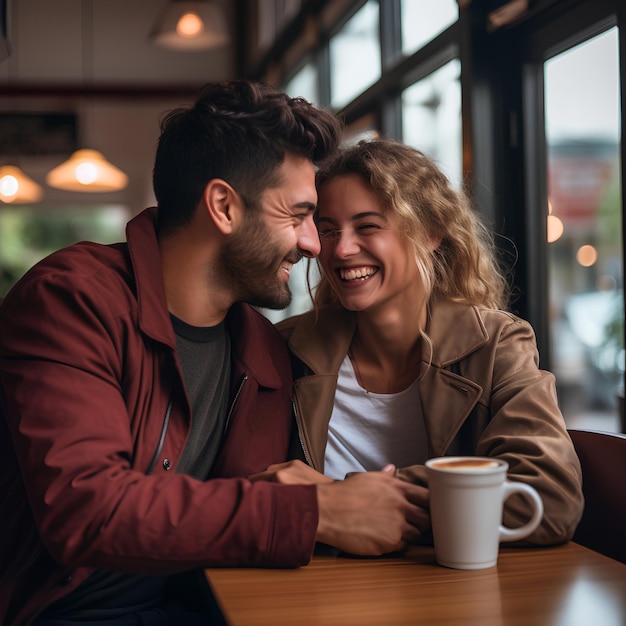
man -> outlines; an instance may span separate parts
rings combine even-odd
[[[291,377],[288,357],[278,333],[251,305],[281,308],[289,304],[288,272],[301,257],[318,255],[320,246],[312,215],[317,202],[313,164],[338,146],[340,126],[332,115],[262,84],[236,81],[206,86],[194,106],[174,111],[163,121],[153,174],[158,209],[141,212],[127,227],[127,243],[109,246],[81,243],[55,253],[33,268],[7,296],[0,307],[0,448],[5,464],[0,477],[0,619],[3,624],[205,624],[208,617],[183,599],[176,574],[199,571],[208,565],[295,567],[309,562],[316,540],[357,554],[376,554],[399,549],[415,537],[424,491],[380,471],[337,482],[283,485],[257,479],[267,467],[286,459],[291,425]]]

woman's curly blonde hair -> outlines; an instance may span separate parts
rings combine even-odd
[[[416,260],[424,286],[426,302],[432,297],[497,309],[505,309],[508,304],[508,285],[497,262],[493,237],[472,208],[467,197],[453,188],[448,180],[431,159],[418,150],[391,139],[366,140],[341,149],[320,164],[316,178],[318,190],[322,189],[325,184],[343,175],[356,174],[363,177],[386,211],[394,215],[396,222],[414,246]],[[320,267],[322,278],[315,293],[314,302],[316,309],[337,300]],[[432,241],[440,241],[439,246],[431,253]]]

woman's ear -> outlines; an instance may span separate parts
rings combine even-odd
[[[231,234],[234,228],[241,218],[242,204],[240,197],[231,186],[225,181],[221,179],[212,179],[207,184],[203,193],[203,200],[207,213],[217,228],[221,233],[226,235]]]

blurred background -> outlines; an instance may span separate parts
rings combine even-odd
[[[626,4],[619,0],[0,0],[0,298],[32,264],[57,248],[86,238],[104,243],[123,240],[125,222],[154,201],[150,176],[161,118],[169,109],[192,101],[204,82],[234,78],[262,79],[339,114],[346,123],[350,140],[377,135],[394,136],[432,155],[456,186],[465,190],[496,235],[502,262],[514,288],[513,311],[531,322],[536,331],[542,367],[555,372],[560,403],[569,426],[625,431],[622,412],[624,375],[624,135],[623,126],[626,56],[623,38]],[[287,311],[264,313],[273,321],[310,307],[302,262],[290,282],[295,299]],[[79,160],[83,156],[85,149],[99,151],[98,161]]]

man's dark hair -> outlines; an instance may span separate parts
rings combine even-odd
[[[265,83],[236,80],[209,84],[204,87],[194,105],[179,108],[169,112],[161,122],[161,132],[153,172],[153,184],[158,206],[158,230],[160,234],[168,234],[190,221],[206,185],[211,179],[220,178],[232,185],[249,208],[256,207],[260,193],[277,182],[276,173],[287,153],[308,158],[315,164],[337,148],[341,137],[342,125],[334,115],[318,108],[301,98],[293,98]]]

